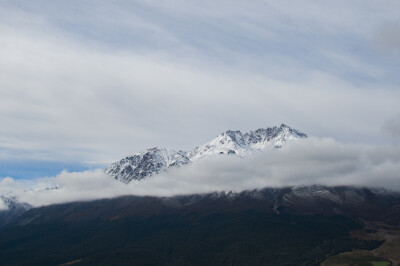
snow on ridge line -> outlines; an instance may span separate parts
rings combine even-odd
[[[262,128],[244,133],[238,130],[235,131],[229,130],[220,134],[211,141],[188,152],[182,151],[176,151],[168,149],[155,147],[126,157],[119,161],[112,164],[104,170],[105,173],[121,182],[128,183],[134,180],[140,180],[167,170],[169,167],[177,167],[188,164],[206,156],[219,154],[234,155],[244,158],[250,156],[256,152],[264,149],[268,147],[279,148],[286,143],[295,140],[308,137],[306,134],[282,124],[280,127],[276,127]]]
[[[120,161],[114,163],[109,167],[105,169],[105,173],[125,183],[129,183],[132,179],[139,180],[158,173],[165,170],[170,167],[179,166],[190,163],[190,160],[187,158],[185,153],[181,151],[177,152],[172,150],[163,149],[155,147],[147,150],[124,158]]]
[[[251,155],[256,151],[262,150],[268,147],[272,147],[279,148],[287,142],[307,137],[307,135],[283,124],[279,127],[274,127],[265,129],[261,128],[254,131],[249,131],[244,134],[240,131],[235,131],[229,130],[220,134],[214,139],[207,143],[189,152],[189,158],[193,161],[208,155],[217,154],[234,154],[240,157],[247,157]]]

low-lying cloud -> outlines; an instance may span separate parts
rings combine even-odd
[[[234,156],[218,156],[206,158],[184,167],[172,169],[165,173],[154,176],[141,181],[134,181],[127,185],[115,180],[104,174],[101,170],[78,172],[62,172],[57,177],[39,179],[34,182],[37,190],[23,190],[28,186],[33,185],[33,181],[17,181],[7,178],[0,181],[0,193],[13,190],[20,200],[36,206],[81,200],[89,200],[103,198],[109,198],[124,195],[138,195],[167,196],[230,190],[235,191],[267,187],[279,187],[317,184],[331,186],[341,185],[377,187],[393,190],[400,190],[400,148],[392,146],[375,146],[356,144],[344,144],[331,139],[310,138],[305,140],[290,143],[280,149],[268,149],[248,159],[241,159]],[[55,184],[61,185],[63,189],[49,190],[43,189]]]
[[[3,202],[5,201],[0,200],[0,211],[7,210],[8,208],[8,206]]]

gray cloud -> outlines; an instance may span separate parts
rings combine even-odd
[[[378,49],[390,55],[391,55],[395,54],[400,55],[400,21],[395,21],[397,22],[387,22],[380,25],[376,31],[374,38],[374,42]]]
[[[381,130],[385,133],[387,133],[393,137],[400,137],[400,114],[399,114],[394,117],[386,122]]]
[[[190,166],[173,169],[164,174],[157,175],[142,181],[131,183],[127,185],[114,180],[107,176],[100,170],[71,173],[63,172],[54,178],[39,179],[34,182],[30,181],[13,181],[9,179],[0,182],[9,184],[2,186],[2,190],[13,190],[20,199],[36,206],[80,200],[88,200],[102,198],[108,198],[123,195],[140,195],[169,196],[181,194],[204,193],[218,191],[238,191],[249,189],[268,187],[279,187],[317,184],[330,186],[341,185],[376,187],[400,191],[400,153],[398,147],[384,146],[371,146],[356,144],[343,144],[331,139],[322,139],[312,138],[303,141],[293,142],[280,149],[270,149],[249,159],[242,159],[232,156],[217,156],[200,160]],[[28,186],[34,186],[43,188],[52,184],[58,184],[64,187],[59,190],[22,191]]]

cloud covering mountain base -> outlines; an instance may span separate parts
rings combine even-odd
[[[55,177],[45,178],[34,180],[14,180],[10,177],[4,178],[0,181],[0,193],[7,193],[11,191],[22,201],[37,206],[82,200],[89,200],[127,195],[169,196],[186,194],[207,193],[217,191],[239,191],[267,187],[278,187],[312,185],[343,186],[362,186],[383,188],[400,191],[400,149],[395,146],[376,146],[356,144],[344,144],[331,139],[308,138],[301,141],[289,143],[280,149],[267,149],[247,159],[242,159],[235,156],[218,155],[200,160],[193,164],[174,169],[170,169],[165,173],[150,177],[146,179],[125,184],[111,178],[101,170],[78,172],[68,172],[64,171]],[[61,185],[62,189],[43,189],[55,184]]]

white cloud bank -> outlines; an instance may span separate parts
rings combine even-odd
[[[57,190],[23,191],[24,187],[32,185],[32,181],[14,181],[8,178],[1,180],[0,193],[11,190],[23,201],[36,206],[81,200],[89,200],[103,198],[109,198],[124,195],[141,195],[164,196],[232,190],[237,191],[249,189],[268,187],[277,187],[315,184],[332,186],[337,185],[349,185],[386,188],[392,190],[400,190],[400,148],[391,146],[372,146],[353,144],[342,144],[332,139],[325,139],[312,138],[291,143],[280,149],[272,149],[264,151],[249,159],[242,159],[232,156],[217,156],[200,160],[189,166],[173,169],[164,174],[157,175],[139,182],[132,182],[127,185],[114,180],[104,174],[101,170],[69,173],[64,171],[55,177],[36,180],[35,187],[45,187],[51,184],[59,184],[64,188]]]

